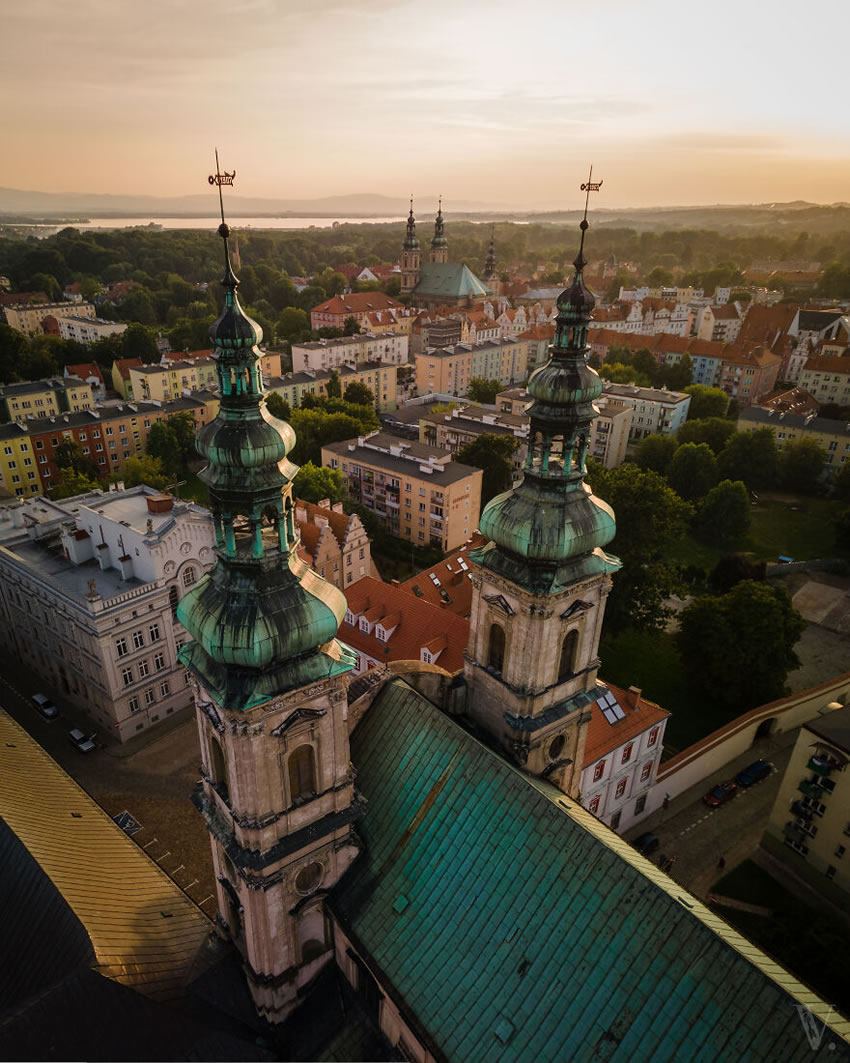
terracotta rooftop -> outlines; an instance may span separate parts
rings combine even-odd
[[[471,611],[472,585],[467,573],[468,569],[467,555],[469,550],[483,546],[487,541],[477,530],[470,541],[435,565],[400,584],[400,589],[447,612],[451,612],[468,619]]]
[[[846,374],[850,373],[850,358],[831,355],[826,355],[818,357],[811,357],[806,361],[803,371],[825,372],[836,374]]]
[[[120,375],[124,380],[129,380],[129,369],[139,367],[143,365],[141,358],[137,357],[135,358],[118,359],[114,362],[114,366],[117,367]]]
[[[587,767],[613,751],[625,742],[666,719],[671,714],[656,704],[642,697],[639,691],[632,689],[627,691],[606,682],[607,687],[616,697],[625,714],[622,718],[611,723],[607,720],[597,702],[593,703],[591,720],[588,729],[586,741],[583,767]]]
[[[355,650],[380,661],[420,660],[422,648],[426,648],[433,654],[437,653],[434,640],[445,639],[445,644],[434,663],[451,674],[459,672],[463,667],[463,653],[469,637],[469,621],[463,617],[435,605],[396,585],[387,584],[367,575],[345,589],[349,611],[357,618],[362,614],[375,623],[385,618],[387,629],[396,626],[386,641],[378,640],[374,635],[360,631],[358,624],[341,623],[338,637]]]
[[[338,295],[312,308],[312,313],[320,313],[341,315],[391,309],[404,309],[402,304],[384,293],[383,292],[352,293],[342,296]]]
[[[296,518],[302,533],[302,541],[312,554],[324,525],[317,523],[316,518],[325,521],[341,547],[344,545],[346,534],[351,517],[343,512],[319,506],[313,503],[302,500],[296,498],[295,503]],[[306,521],[299,520],[298,515],[301,510],[306,516]],[[312,540],[312,547],[307,539]]]
[[[76,365],[69,365],[65,367],[66,375],[78,377],[83,381],[92,376],[96,377],[103,386],[104,381],[101,369],[97,363],[81,363]]]

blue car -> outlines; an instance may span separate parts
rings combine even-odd
[[[768,762],[764,760],[757,760],[744,769],[735,776],[735,780],[738,785],[746,788],[767,777],[772,772],[772,765]]]

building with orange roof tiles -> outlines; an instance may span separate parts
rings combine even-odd
[[[722,357],[717,385],[738,402],[742,409],[760,401],[762,397],[774,391],[783,359],[766,346],[760,344],[753,347],[748,347],[737,345],[728,345]]]
[[[341,502],[330,506],[328,499],[316,504],[297,499],[295,503],[295,516],[301,539],[301,556],[323,578],[343,590],[364,576],[377,576],[371,556],[371,543],[358,515],[344,513]]]
[[[437,665],[453,676],[463,670],[463,654],[469,637],[469,620],[450,610],[444,609],[396,585],[388,584],[371,577],[364,577],[345,589],[348,608],[338,637],[358,655],[355,670],[357,674],[394,662],[410,660]]]
[[[372,291],[360,293],[350,293],[346,295],[336,295],[311,309],[311,325],[314,330],[324,327],[343,328],[346,319],[351,316],[361,325],[366,314],[377,311],[394,310],[404,310],[404,305],[382,292]]]
[[[583,806],[613,829],[622,833],[632,827],[646,814],[647,796],[655,781],[661,758],[665,726],[670,713],[654,703],[642,697],[639,689],[631,687],[627,692],[610,684],[598,683],[604,692],[590,706],[591,717],[588,727],[581,780],[581,801]]]
[[[471,539],[460,548],[430,568],[422,571],[399,585],[402,590],[444,610],[468,619],[471,613],[472,587],[469,575],[470,568],[467,559],[468,550],[486,546],[486,540],[477,530]]]

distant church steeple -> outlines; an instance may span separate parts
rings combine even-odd
[[[410,207],[400,263],[401,275],[401,294],[408,294],[414,289],[419,279],[421,256],[420,245],[416,234],[413,204],[413,196],[410,200]]]
[[[494,226],[491,229],[491,237],[484,270],[481,276],[483,281],[490,283],[494,280],[496,272],[495,239],[495,231]]]
[[[351,825],[360,812],[351,774],[346,712],[346,677],[355,661],[335,636],[347,608],[343,593],[320,578],[298,554],[299,538],[293,507],[292,481],[298,469],[286,457],[296,441],[291,425],[270,415],[263,394],[258,346],[263,332],[240,306],[222,205],[224,310],[209,331],[221,398],[218,416],[198,433],[197,448],[209,462],[199,475],[209,488],[217,558],[214,568],[198,581],[182,580],[187,589],[177,607],[177,616],[193,639],[179,650],[179,659],[192,675],[199,733],[202,781],[192,798],[208,824],[217,886],[218,926],[239,951],[258,1012],[273,1021],[280,1021],[298,1002],[300,990],[334,954],[323,910],[323,894],[336,883],[360,850]],[[235,175],[215,173],[209,183],[230,185]]]
[[[442,213],[442,201],[440,196],[438,207],[438,211],[435,220],[434,235],[431,242],[431,248],[429,258],[431,262],[438,263],[444,263],[448,262],[448,246],[444,231],[444,221]]]
[[[595,299],[583,282],[585,218],[573,282],[558,298],[555,338],[549,361],[532,374],[527,387],[532,398],[527,458],[519,486],[491,500],[480,515],[479,529],[491,542],[469,554],[475,564],[470,639],[464,669],[470,689],[470,714],[501,748],[532,773],[544,776],[574,797],[578,792],[590,704],[597,695],[598,647],[605,604],[619,560],[603,551],[616,532],[613,511],[593,495],[584,478],[591,425],[598,413],[593,401],[602,393],[602,381],[587,363],[587,331]]]

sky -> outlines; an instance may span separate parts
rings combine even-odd
[[[841,50],[829,44],[848,39],[850,7],[844,0],[809,0],[803,9],[787,0],[716,0],[712,5],[628,0],[505,2],[501,0],[80,0],[9,0],[0,22],[0,186],[27,190],[170,196],[204,192],[216,144],[224,167],[237,170],[239,195],[295,198],[368,192],[397,197],[441,193],[450,211],[452,198],[511,208],[576,208],[589,164],[605,182],[597,202],[607,207],[850,200],[850,120]]]

